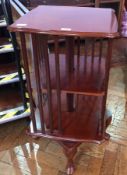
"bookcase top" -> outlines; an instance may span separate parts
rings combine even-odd
[[[9,30],[15,32],[36,33],[41,33],[55,35],[73,35],[87,37],[104,37],[113,38],[118,36],[118,25],[115,13],[115,11],[111,9],[99,8],[80,7],[60,6],[38,6],[38,7],[32,10],[17,20],[11,25],[9,26]]]

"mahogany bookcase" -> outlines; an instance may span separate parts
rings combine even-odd
[[[110,64],[112,53],[112,43],[114,38],[118,37],[118,26],[115,14],[113,10],[96,8],[53,6],[39,6],[17,20],[17,21],[8,28],[12,32],[18,32],[20,36],[23,59],[27,82],[28,90],[30,98],[31,118],[31,122],[29,134],[36,137],[46,137],[56,140],[63,148],[68,160],[67,167],[67,174],[72,174],[74,170],[73,158],[77,150],[77,147],[83,142],[89,142],[100,143],[109,138],[109,136],[106,132],[107,127],[111,121],[111,115],[106,109],[106,103]],[[49,46],[49,41],[52,37],[53,42],[51,46]],[[61,45],[60,38],[64,39],[64,43]],[[30,38],[31,42],[27,42],[26,38]],[[107,43],[104,49],[103,41]]]

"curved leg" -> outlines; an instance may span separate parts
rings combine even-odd
[[[77,152],[77,147],[82,143],[72,142],[59,142],[62,147],[63,147],[64,153],[66,155],[68,163],[67,161],[67,175],[72,175],[75,169],[74,162],[73,161],[74,157]]]

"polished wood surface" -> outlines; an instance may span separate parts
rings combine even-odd
[[[110,9],[105,9],[87,8],[83,7],[79,8],[75,7],[52,6],[39,6],[22,17],[9,27],[9,30],[14,31],[34,32],[39,33],[44,33],[58,35],[76,35],[94,37],[92,36],[101,37],[105,37],[109,36],[110,37],[114,37],[118,36],[117,29],[117,22],[114,11]],[[33,18],[37,19],[41,18],[41,20],[37,20],[37,21],[33,23]],[[88,21],[88,16],[95,20],[90,21],[92,22]],[[81,20],[83,16],[83,22],[81,22]],[[106,22],[104,24],[104,18]],[[94,23],[97,21],[97,24]]]
[[[117,46],[113,47],[113,54],[111,62],[111,67],[115,67],[126,66],[127,62],[127,61],[126,57],[127,53],[126,45],[127,43],[125,38],[118,38],[120,39],[116,39],[114,43],[114,44]],[[21,15],[20,16],[20,12],[19,8],[17,9],[16,7],[15,9],[13,5],[11,5],[12,7],[12,9],[14,21],[20,17]],[[26,12],[27,14],[27,9]],[[105,43],[104,44],[105,46]]]

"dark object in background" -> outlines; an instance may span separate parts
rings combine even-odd
[[[125,7],[127,11],[127,0],[125,0]]]
[[[28,5],[29,7],[29,4],[30,0],[20,0],[20,1],[23,5],[27,7]]]
[[[127,37],[127,11],[125,11],[123,12],[122,23],[121,30],[121,34],[123,37]]]

